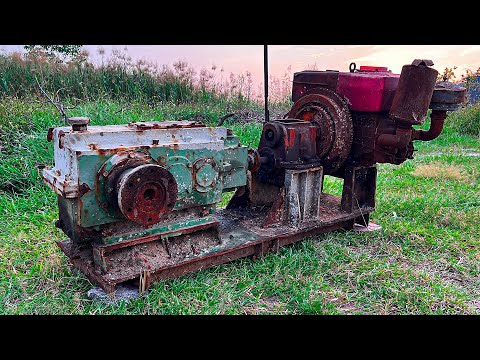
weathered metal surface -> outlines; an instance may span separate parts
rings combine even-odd
[[[454,83],[448,82],[439,82],[436,83],[429,107],[433,110],[453,111],[457,110],[466,103],[466,88]]]
[[[344,185],[342,190],[341,207],[342,210],[350,213],[359,211],[361,215],[357,220],[361,223],[368,225],[368,213],[375,208],[375,199],[376,185],[377,169],[375,165],[370,167],[348,167],[345,169],[344,180]]]
[[[321,88],[331,90],[346,100],[349,108],[352,111],[370,112],[371,113],[388,111],[392,104],[393,99],[399,80],[400,75],[392,73],[387,67],[371,66],[360,66],[360,69],[356,69],[356,64],[352,62],[350,72],[340,72],[335,70],[317,71],[304,71],[293,74],[292,99],[295,102],[307,95],[315,92],[316,89]]]
[[[208,150],[221,153],[224,149],[227,136],[227,129],[222,127],[215,128],[202,126],[195,122],[187,121],[180,121],[176,122],[169,122],[163,127],[154,123],[139,123],[149,130],[139,127],[134,123],[127,125],[90,126],[87,131],[75,132],[69,127],[58,127],[53,130],[55,168],[46,167],[43,172],[45,178],[49,179],[47,183],[59,194],[69,194],[69,198],[78,197],[78,184],[76,180],[80,177],[78,166],[81,156],[110,157],[121,151],[148,149],[153,153],[155,149],[171,150],[171,155],[178,151]]]
[[[215,210],[211,207],[200,211],[197,209],[187,209],[182,211],[178,211],[167,214],[154,226],[146,227],[129,222],[108,224],[101,232],[101,236],[95,241],[103,245],[110,245],[132,241],[139,238],[155,236],[162,234],[164,235],[181,233],[190,228],[201,227],[213,224],[217,221],[212,216]]]
[[[87,126],[90,122],[90,119],[87,117],[69,117],[71,118],[67,118],[67,123],[72,126],[72,131],[78,132],[79,131],[83,131],[87,130]]]
[[[320,217],[321,193],[323,185],[323,167],[300,170],[286,170],[285,183],[286,195],[285,208],[286,219],[291,226],[298,227],[307,222],[318,220]]]
[[[171,256],[170,251],[168,248],[168,239],[182,235],[193,233],[199,231],[218,227],[219,223],[214,217],[206,217],[192,220],[177,224],[173,224],[165,227],[154,229],[149,236],[131,236],[130,240],[127,239],[109,244],[93,244],[92,248],[93,254],[94,264],[104,273],[108,272],[108,263],[110,259],[105,257],[106,254],[118,249],[127,248],[147,243],[152,241],[156,241],[160,239],[164,241],[163,243],[169,256]],[[109,264],[113,266],[115,264]]]
[[[398,127],[395,134],[381,134],[377,139],[376,143],[381,146],[385,146],[397,148],[405,148],[412,139],[412,129],[407,128],[407,129]]]
[[[334,70],[329,70],[325,71],[303,71],[294,73],[293,77],[292,92],[292,101],[294,102],[298,101],[301,97],[305,96],[309,90],[320,87],[328,89],[332,91],[336,91],[339,74],[339,72]]]
[[[138,151],[120,151],[101,164],[98,164],[101,160],[96,156],[85,155],[80,157],[79,164],[82,180],[88,183],[94,181],[94,186],[96,198],[96,202],[90,200],[88,208],[82,207],[81,220],[83,226],[87,227],[101,224],[111,222],[124,217],[123,211],[119,206],[119,193],[118,185],[121,179],[128,171],[149,164],[155,166],[156,162],[148,152]],[[82,197],[81,200],[83,204],[87,200]]]
[[[349,213],[341,210],[339,197],[323,193],[319,220],[299,228],[293,228],[287,225],[282,225],[266,228],[262,225],[268,212],[264,206],[232,210],[219,210],[216,215],[219,222],[218,231],[212,229],[179,236],[171,239],[168,251],[159,237],[155,240],[131,247],[116,250],[105,255],[107,266],[110,270],[103,274],[95,270],[91,249],[86,248],[75,251],[73,243],[69,240],[57,243],[64,253],[68,256],[75,267],[79,269],[93,282],[98,284],[107,292],[112,293],[117,285],[130,280],[145,281],[144,290],[158,279],[179,276],[189,272],[232,261],[239,258],[249,256],[260,257],[283,246],[296,242],[308,237],[349,226],[352,220],[374,209],[366,208]],[[134,251],[136,255],[134,259],[130,256]]]
[[[403,66],[398,85],[389,114],[390,118],[407,125],[421,125],[425,120],[433,93],[438,74],[438,71],[429,67],[432,62],[428,60],[415,60],[412,64]]]
[[[259,156],[263,160],[257,174],[261,181],[280,187],[284,185],[285,169],[312,168],[320,165],[320,159],[316,154],[316,146],[317,128],[313,123],[306,121],[294,119],[284,119],[271,121],[265,124],[259,146]]]
[[[153,122],[132,122],[128,124],[129,127],[134,128],[141,131],[147,130],[166,129],[177,129],[192,128],[203,127],[207,126],[204,123],[195,121],[165,121],[157,122],[151,121]]]
[[[247,185],[236,192],[228,204],[226,209],[246,208],[253,206],[269,206],[279,199],[282,193],[282,188],[271,184],[260,181],[257,173],[248,172],[247,177]]]
[[[255,173],[259,170],[261,163],[261,159],[259,154],[257,150],[255,149],[249,149],[248,152],[248,159],[247,157],[248,163],[248,169],[251,173]]]
[[[429,130],[421,130],[413,129],[412,136],[412,140],[430,141],[436,139],[440,135],[442,131],[444,126],[444,122],[447,116],[447,112],[442,110],[433,110],[430,116],[431,122]]]
[[[43,179],[56,193],[71,203],[64,207],[70,209],[63,218],[64,227],[71,237],[78,240],[86,235],[87,239],[97,239],[105,231],[112,232],[112,224],[122,227],[124,222],[136,221],[145,226],[156,224],[167,212],[199,207],[198,213],[211,211],[211,206],[221,201],[222,191],[231,191],[246,185],[247,149],[239,143],[239,139],[224,128],[210,128],[196,122],[132,123],[128,125],[91,126],[80,136],[67,128],[57,128],[52,131],[55,142],[55,168],[45,169]],[[141,166],[156,168],[152,178],[141,179],[133,191],[129,192],[127,180],[120,190],[119,185],[129,171],[131,178]],[[167,178],[177,187],[176,197],[162,180]],[[63,140],[63,148],[58,147],[59,135]],[[145,193],[147,198],[142,200]]]
[[[223,153],[223,165],[220,171],[221,180],[223,188],[223,191],[231,191],[243,186],[245,186],[247,180],[248,158],[248,149],[246,146],[242,146],[238,137],[227,132],[227,137],[225,141]]]
[[[340,73],[336,90],[337,94],[346,99],[350,110],[371,113],[384,112],[390,109],[399,80],[399,74],[395,74],[386,67],[370,66],[360,66],[360,69],[349,73],[343,72]]]
[[[274,225],[283,223],[285,221],[285,217],[286,209],[288,205],[286,202],[286,188],[281,188],[278,192],[280,193],[276,196],[261,226],[268,227]]]
[[[213,158],[202,158],[195,161],[193,165],[193,174],[195,181],[195,187],[197,191],[202,192],[208,192],[210,188],[214,187],[218,180],[219,171],[218,166]]]
[[[177,199],[177,184],[173,175],[167,170],[158,165],[152,164],[146,164],[125,171],[120,177],[117,183],[118,205],[120,210],[127,219],[145,226],[151,225],[157,223],[164,214],[173,210],[174,205]]]
[[[314,93],[305,96],[295,103],[287,116],[291,118],[299,119],[311,122],[317,126],[316,141],[317,156],[321,157],[321,164],[326,175],[339,169],[343,164],[348,156],[352,145],[353,137],[353,127],[351,115],[345,100],[333,92],[327,89],[317,88]]]

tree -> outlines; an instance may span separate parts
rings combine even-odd
[[[64,61],[68,58],[72,58],[78,56],[80,52],[82,45],[24,45],[24,49],[29,52],[34,52],[40,50],[46,53],[48,56],[60,58]]]
[[[465,74],[462,75],[462,81],[463,85],[467,88],[467,95],[470,103],[474,103],[480,101],[480,67],[475,71],[470,70],[472,69],[467,69]]]
[[[467,82],[465,83],[475,82],[478,76],[480,76],[480,67],[475,71],[470,70],[472,69],[467,69],[465,73],[465,74],[462,75],[462,81]]]
[[[452,68],[450,68],[446,67],[443,73],[438,75],[437,81],[450,81],[457,77],[455,76],[454,71],[455,70],[458,68],[455,66]]]

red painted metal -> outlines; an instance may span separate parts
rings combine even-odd
[[[378,112],[387,111],[390,109],[399,80],[400,75],[394,74],[390,71],[384,70],[380,66],[379,71],[368,70],[351,73],[343,72],[339,74],[336,92],[340,95],[346,97],[349,101],[349,108],[354,111],[371,112]]]
[[[382,72],[386,72],[388,71],[388,67],[369,66],[360,66],[360,67],[359,71],[361,72],[365,71],[365,72],[369,71]]]
[[[350,110],[366,112],[377,112],[388,111],[392,104],[393,99],[399,80],[400,75],[392,73],[387,67],[371,66],[361,66],[359,70],[355,72],[341,72],[329,70],[325,71],[306,71],[295,73],[294,78],[292,92],[292,100],[296,102],[302,97],[307,95],[312,92],[315,88],[325,88],[334,91],[339,95],[348,99]]]

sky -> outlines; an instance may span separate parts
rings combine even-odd
[[[442,73],[445,67],[458,68],[455,72],[457,80],[468,69],[475,70],[480,67],[480,45],[325,45],[269,45],[268,49],[269,63],[269,74],[281,78],[289,68],[291,73],[315,67],[319,70],[333,70],[348,71],[348,67],[351,62],[355,62],[358,67],[362,65],[385,66],[395,73],[400,73],[403,65],[410,64],[415,59],[431,59],[434,63],[434,68]],[[133,60],[144,59],[155,62],[161,65],[171,65],[178,60],[185,60],[198,71],[202,68],[211,69],[213,64],[219,69],[223,68],[226,75],[231,72],[236,74],[250,72],[255,83],[261,84],[263,77],[263,45],[83,45],[89,51],[91,60],[99,63],[101,58],[97,49],[102,46],[106,51],[106,57],[114,48],[122,51],[126,48]],[[0,45],[0,52],[22,51],[23,45]]]

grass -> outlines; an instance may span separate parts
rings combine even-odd
[[[114,50],[101,65],[95,65],[88,59],[88,52],[82,50],[77,56],[65,61],[58,56],[50,56],[44,51],[38,49],[32,52],[4,54],[0,54],[0,96],[26,97],[34,94],[41,95],[39,84],[53,97],[74,98],[92,101],[97,101],[101,99],[137,101],[152,104],[160,102],[172,102],[179,103],[203,101],[212,101],[221,102],[225,95],[236,97],[238,101],[249,102],[254,96],[253,82],[250,71],[243,74],[225,74],[214,65],[209,69],[204,68],[198,73],[185,61],[176,61],[172,67],[148,62],[144,60],[133,61],[128,52]]]
[[[380,232],[366,233],[338,231],[307,239],[255,261],[247,258],[197,272],[176,279],[162,280],[154,284],[148,296],[114,305],[91,301],[85,293],[94,286],[71,266],[54,242],[66,238],[54,225],[58,212],[53,192],[41,182],[40,169],[52,163],[53,146],[45,140],[48,127],[58,124],[58,115],[50,105],[26,99],[5,98],[0,101],[0,229],[0,314],[480,314],[480,158],[474,155],[480,153],[479,136],[461,133],[447,120],[447,127],[441,137],[429,143],[416,143],[415,158],[400,165],[378,164],[377,209],[372,215],[372,221],[384,227]],[[82,103],[71,112],[71,116],[90,116],[93,125],[123,123],[139,120],[198,119],[214,125],[225,113],[234,112],[241,114],[225,122],[246,144],[256,147],[261,129],[262,108],[253,106],[247,109],[235,101],[219,103],[205,102],[186,104],[165,103],[151,106],[138,102],[104,101]],[[340,194],[342,180],[326,177],[325,189],[331,193]],[[276,113],[283,114],[285,109],[279,108]]]

